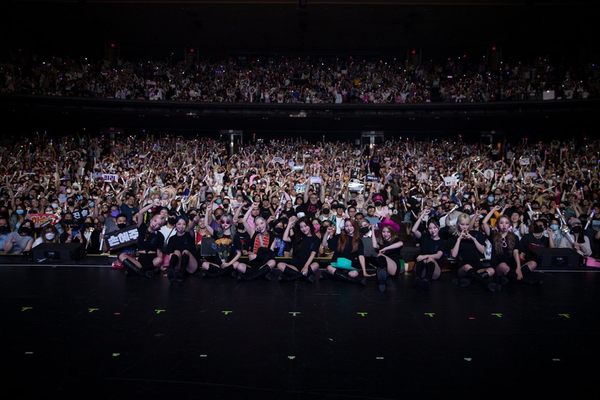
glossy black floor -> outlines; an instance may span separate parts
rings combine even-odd
[[[542,287],[514,286],[494,295],[477,286],[461,289],[453,286],[447,273],[426,292],[413,289],[410,274],[389,283],[386,293],[379,293],[373,281],[364,287],[324,280],[311,285],[303,282],[281,283],[262,281],[239,283],[230,278],[207,280],[194,277],[180,285],[171,286],[166,278],[128,278],[109,268],[28,266],[0,266],[2,364],[4,383],[17,389],[20,398],[43,395],[68,397],[135,398],[199,398],[324,399],[400,399],[413,394],[429,399],[458,395],[471,398],[530,393],[547,396],[597,394],[599,343],[600,272],[545,273]]]

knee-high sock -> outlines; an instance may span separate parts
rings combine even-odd
[[[423,273],[425,269],[425,265],[423,261],[420,261],[416,263],[415,270],[415,278],[421,279],[422,277],[423,279]]]
[[[175,269],[177,266],[179,262],[179,256],[178,256],[175,254],[171,254],[169,264],[169,268],[171,269]]]
[[[435,270],[436,265],[432,262],[429,262],[425,264],[425,278],[430,281],[431,281]]]
[[[183,273],[187,271],[187,268],[189,264],[189,259],[190,259],[188,254],[183,254],[181,258],[180,271]]]

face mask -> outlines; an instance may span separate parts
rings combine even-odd
[[[56,209],[60,206],[56,203],[52,203],[51,206],[53,209]]]
[[[374,203],[376,207],[379,207],[383,204],[380,202],[376,202]]]
[[[284,230],[285,229],[277,227],[273,229],[274,234],[277,236],[283,236]]]
[[[16,211],[17,215],[23,215],[25,212],[25,210],[21,209],[17,209]]]
[[[571,229],[572,231],[572,232],[577,234],[581,232],[582,232],[582,227],[580,226],[575,226]]]
[[[368,227],[361,227],[359,231],[363,235],[367,234],[370,230],[370,228]]]
[[[115,218],[119,215],[119,211],[118,210],[115,210],[111,211],[111,215],[114,219]]]
[[[127,225],[126,223],[120,223],[116,225],[118,226],[117,227],[120,229],[124,229]]]
[[[26,227],[23,227],[19,229],[19,235],[24,236],[30,236],[30,229]]]
[[[487,198],[487,202],[489,203],[493,203],[495,199],[495,197],[493,196],[488,196]]]
[[[84,225],[86,226],[84,227],[88,229],[93,227],[94,225],[93,223],[87,222]]]
[[[223,203],[223,207],[226,208],[228,208],[229,207],[229,203]]]
[[[244,230],[245,228],[243,223],[238,223],[237,225],[237,229],[240,230]]]
[[[214,202],[219,205],[222,203],[222,200],[220,199],[218,199]]]
[[[330,210],[326,208],[325,207],[322,211],[323,214],[329,214]]]
[[[551,224],[550,227],[553,231],[557,231],[559,228],[558,224]]]
[[[174,217],[170,217],[168,218],[168,222],[170,225],[174,225],[176,221],[176,218]]]
[[[45,235],[46,240],[50,241],[54,240],[55,236],[55,234],[51,232],[47,233]]]
[[[543,232],[543,227],[539,225],[536,224],[533,228],[533,233],[534,233],[538,234]]]

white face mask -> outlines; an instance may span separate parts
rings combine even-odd
[[[54,240],[55,236],[55,234],[51,232],[47,233],[45,235],[46,240],[50,241]]]

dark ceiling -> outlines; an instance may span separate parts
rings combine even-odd
[[[307,0],[305,7],[298,1],[272,0],[262,1],[84,1],[38,1],[18,0],[5,5],[4,20],[0,27],[0,45],[7,50],[28,49],[38,54],[59,54],[103,57],[106,44],[116,43],[123,58],[165,57],[172,53],[179,58],[187,47],[194,47],[202,54],[265,53],[357,53],[406,55],[408,49],[419,48],[425,57],[433,58],[466,52],[481,54],[491,45],[500,46],[506,56],[557,53],[571,58],[598,53],[593,37],[600,37],[594,13],[582,3],[559,1],[496,1],[492,0],[407,2],[387,0],[365,1],[329,1]]]

